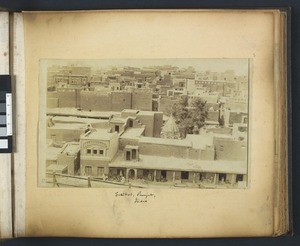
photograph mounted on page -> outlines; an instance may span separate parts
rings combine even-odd
[[[248,132],[250,71],[251,59],[197,59],[118,59],[88,60],[40,59],[40,137],[38,173],[40,187],[83,187],[106,188],[112,187],[163,188],[231,189],[247,188],[248,176]]]

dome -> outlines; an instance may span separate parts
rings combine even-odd
[[[162,128],[161,135],[162,138],[176,139],[180,138],[180,133],[177,125],[175,121],[175,120],[172,115],[171,115],[169,119],[166,123]]]

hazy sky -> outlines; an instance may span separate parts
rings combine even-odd
[[[43,60],[43,62],[46,62],[48,66],[57,65],[63,65],[86,66],[90,66],[94,69],[101,68],[107,68],[111,66],[116,66],[123,67],[125,66],[140,67],[169,65],[176,66],[182,68],[186,68],[190,66],[194,67],[197,71],[202,71],[209,70],[217,72],[222,72],[228,70],[234,70],[237,75],[247,75],[248,71],[248,59],[208,59],[204,58],[198,59],[183,59],[178,59],[113,59],[91,60],[55,60],[51,59]]]

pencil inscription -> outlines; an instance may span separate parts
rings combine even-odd
[[[124,191],[120,192],[115,192],[115,197],[118,198],[123,198],[128,197],[133,198],[133,202],[136,204],[143,203],[149,203],[149,201],[155,199],[156,197],[155,193],[142,191],[135,192],[131,192]]]

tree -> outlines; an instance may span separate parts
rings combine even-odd
[[[174,104],[172,107],[171,112],[176,121],[180,128],[185,128],[186,132],[192,135],[194,127],[197,126],[199,129],[204,126],[204,123],[208,116],[207,108],[206,105],[206,101],[204,101],[200,98],[197,98],[192,101],[189,105],[187,96],[183,96],[179,102]]]

